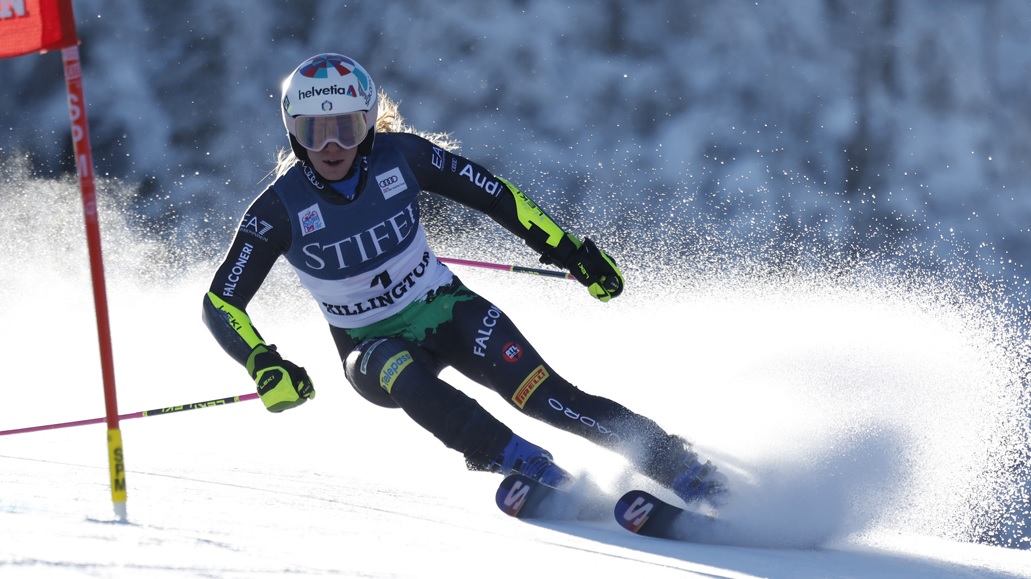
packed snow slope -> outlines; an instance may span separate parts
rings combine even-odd
[[[671,577],[984,577],[1031,577],[1028,551],[987,545],[1002,542],[1026,549],[1028,432],[1022,338],[1013,328],[1013,312],[976,278],[905,275],[860,264],[847,271],[804,266],[780,269],[732,260],[710,262],[700,253],[667,254],[661,244],[643,248],[599,239],[615,256],[653,250],[655,262],[626,260],[627,292],[607,305],[596,302],[575,282],[455,267],[465,282],[494,300],[566,377],[584,389],[619,400],[692,440],[730,475],[734,497],[721,514],[739,529],[730,546],[701,546],[634,537],[612,523],[532,525],[505,517],[492,504],[497,475],[465,472],[462,461],[398,412],[368,405],[347,386],[323,320],[284,266],[279,266],[249,310],[265,337],[312,374],[319,396],[304,406],[276,416],[252,402],[124,421],[129,522],[116,523],[110,501],[104,426],[87,426],[0,437],[0,575],[7,577],[262,577],[281,576],[430,577],[624,576]],[[0,408],[0,430],[100,417],[104,408],[81,210],[74,183],[30,177],[23,169],[8,169],[0,180],[1,245],[0,336],[7,385]],[[220,248],[168,245],[146,236],[119,205],[119,183],[103,181],[101,208],[120,409],[124,413],[191,403],[253,391],[247,373],[223,354],[200,321],[200,299]],[[609,452],[524,418],[485,390],[448,371],[444,375],[526,436],[550,448],[560,463],[614,492],[640,484],[661,494]],[[442,255],[533,263],[533,257],[498,228],[450,229],[430,223]],[[669,229],[670,238],[692,233]]]

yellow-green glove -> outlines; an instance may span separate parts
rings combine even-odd
[[[246,366],[249,373],[256,383],[259,396],[269,412],[278,412],[301,405],[307,400],[316,397],[312,382],[303,368],[282,358],[278,353],[274,345],[260,344],[253,348],[247,360]]]
[[[621,272],[613,259],[602,251],[590,239],[585,238],[578,248],[570,254],[563,264],[578,281],[585,285],[593,296],[603,302],[607,302],[612,298],[617,297],[623,290],[624,281]],[[576,237],[569,236],[574,242]]]

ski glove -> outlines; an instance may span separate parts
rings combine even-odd
[[[613,259],[598,248],[589,238],[585,238],[578,248],[572,252],[562,265],[579,281],[588,288],[591,295],[603,302],[607,302],[612,298],[617,297],[623,290],[624,281],[621,272]],[[571,239],[575,241],[575,237],[567,236]]]
[[[267,410],[277,413],[299,405],[316,396],[312,382],[303,368],[282,358],[278,353],[274,345],[259,344],[253,348],[247,360],[246,366],[249,373],[256,383],[258,393]]]

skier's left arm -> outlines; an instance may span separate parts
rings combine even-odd
[[[619,295],[623,291],[624,280],[621,272],[614,259],[600,249],[588,238],[579,239],[576,235],[566,232],[558,225],[528,196],[510,182],[500,177],[493,177],[505,188],[498,193],[497,201],[490,210],[485,213],[500,224],[523,239],[527,245],[541,254],[540,262],[565,268],[588,289],[592,296],[604,302]]]
[[[540,262],[565,268],[598,299],[604,302],[621,294],[624,283],[622,274],[614,259],[601,250],[588,238],[581,239],[563,229],[527,195],[509,181],[494,175],[479,164],[428,144],[424,152],[406,155],[423,188],[483,212],[508,230],[524,240],[529,247],[541,254]]]

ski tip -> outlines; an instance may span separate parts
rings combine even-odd
[[[618,524],[628,531],[639,535],[657,538],[701,542],[713,542],[716,531],[721,527],[719,521],[715,516],[683,508],[660,499],[649,493],[641,490],[632,490],[623,495],[617,503],[614,512]]]
[[[660,503],[658,499],[649,493],[639,490],[631,490],[623,495],[617,502],[614,511],[615,518],[622,527],[635,534],[639,533],[648,521]]]
[[[496,495],[497,506],[506,514],[513,517],[518,517],[534,489],[541,484],[521,474],[511,474],[506,477],[499,486]]]

